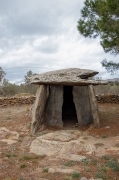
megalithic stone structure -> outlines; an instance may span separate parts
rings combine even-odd
[[[56,127],[61,128],[66,127],[68,123],[72,125],[76,123],[80,126],[88,125],[89,123],[93,123],[96,128],[100,128],[100,123],[98,115],[98,108],[96,98],[94,92],[93,86],[96,85],[103,84],[107,84],[107,82],[102,81],[90,80],[89,78],[99,73],[96,71],[83,69],[73,68],[69,68],[71,69],[66,69],[54,71],[52,71],[45,73],[33,76],[32,76],[30,80],[32,84],[38,84],[40,85],[37,91],[36,98],[36,99],[31,109],[31,115],[32,119],[31,128],[31,134],[35,134],[38,129],[43,130],[45,126],[46,127]]]

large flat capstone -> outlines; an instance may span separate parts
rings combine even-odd
[[[30,80],[32,84],[41,84],[58,85],[72,85],[70,86],[77,85],[77,86],[80,85],[86,85],[93,84],[95,85],[100,84],[104,84],[106,83],[101,81],[89,80],[88,78],[93,76],[99,73],[96,71],[84,69],[74,68],[68,68],[70,69],[66,69],[60,70],[52,71],[45,73],[37,75],[31,77]]]

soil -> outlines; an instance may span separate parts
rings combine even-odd
[[[43,134],[55,131],[57,130],[52,129],[47,129],[41,132],[37,132],[36,136],[31,136],[30,129],[30,125],[31,119],[29,116],[29,110],[30,106],[28,105],[10,107],[0,108],[0,128],[7,128],[10,132],[14,131],[18,133],[19,137],[14,139],[10,136],[0,137],[0,180],[41,180],[45,179],[50,180],[69,180],[73,179],[77,180],[82,177],[86,177],[89,179],[94,178],[98,178],[114,180],[119,180],[119,104],[98,104],[99,110],[99,114],[101,125],[100,129],[96,129],[91,125],[84,127],[79,127],[75,129],[79,129],[87,138],[91,136],[97,138],[97,142],[95,143],[97,147],[104,146],[98,142],[98,139],[103,139],[103,144],[105,144],[107,141],[111,148],[112,144],[112,139],[115,139],[115,150],[113,146],[113,148],[107,151],[107,153],[102,156],[100,151],[99,154],[92,154],[88,155],[85,151],[80,152],[80,155],[85,155],[86,159],[81,162],[73,161],[69,161],[62,159],[58,159],[43,155],[42,156],[30,153],[29,149],[32,141],[38,136]],[[69,174],[57,172],[53,173],[49,173],[48,170],[49,167],[54,167],[58,167],[67,168],[77,170],[79,169],[79,173]],[[6,139],[9,141],[5,142],[5,140]],[[15,142],[11,142],[12,139]],[[67,131],[66,126],[65,129]]]

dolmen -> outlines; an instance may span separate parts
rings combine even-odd
[[[81,126],[85,126],[91,123],[93,123],[94,127],[98,128],[100,127],[100,123],[98,113],[98,109],[97,102],[94,91],[94,86],[96,85],[103,84],[107,84],[106,82],[98,80],[98,81],[92,79],[91,76],[92,77],[99,73],[96,71],[84,69],[74,68],[68,68],[70,69],[65,69],[47,72],[42,74],[32,76],[30,79],[31,84],[35,84],[39,85],[36,95],[36,98],[34,104],[32,105],[31,112],[32,121],[31,124],[31,132],[33,136],[39,128],[40,131],[47,127],[61,128],[66,127],[69,125],[73,127],[75,127],[75,125]]]

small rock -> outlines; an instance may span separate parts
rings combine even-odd
[[[91,178],[88,180],[104,180],[101,178],[96,178],[98,179]]]
[[[85,177],[83,177],[79,180],[89,180]]]
[[[111,127],[109,126],[104,127],[107,129],[108,129]]]
[[[16,140],[19,138],[19,133],[15,132],[16,131],[11,131],[5,127],[1,127],[0,130],[0,139],[5,139],[7,136],[7,139]]]
[[[72,169],[64,169],[58,168],[57,167],[56,172],[63,173],[68,173],[66,174],[70,173],[69,174],[74,172],[74,170]]]
[[[87,157],[85,156],[74,154],[61,154],[57,156],[56,157],[56,158],[65,159],[66,160],[77,161],[81,162],[83,158],[84,159]]]
[[[70,174],[74,172],[74,170],[72,169],[68,169],[58,168],[52,169],[54,168],[49,168],[48,171],[50,173],[54,173],[58,172],[61,173],[65,173]]]
[[[9,145],[16,143],[18,142],[15,140],[7,139],[3,139],[0,141],[7,143]]]
[[[50,173],[54,173],[56,171],[52,168],[49,168],[48,171]]]

